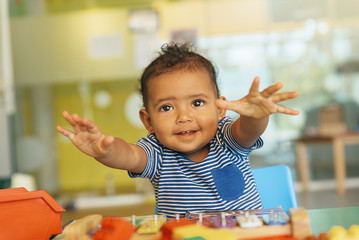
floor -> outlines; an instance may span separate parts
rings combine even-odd
[[[359,206],[359,188],[354,188],[348,189],[346,193],[341,195],[337,194],[335,190],[328,190],[316,191],[305,193],[302,192],[296,193],[298,205],[308,209],[331,208],[342,207]]]

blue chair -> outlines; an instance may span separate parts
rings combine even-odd
[[[257,187],[261,197],[264,208],[273,208],[281,206],[286,213],[288,213],[290,208],[297,208],[298,206],[291,171],[289,167],[285,165],[274,165],[276,166],[271,166],[252,169],[252,170]]]

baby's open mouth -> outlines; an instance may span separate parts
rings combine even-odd
[[[193,134],[198,131],[193,130],[189,130],[187,131],[183,131],[175,134],[178,135],[188,135]]]

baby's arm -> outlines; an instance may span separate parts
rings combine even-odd
[[[216,103],[218,107],[225,109],[234,111],[240,114],[240,118],[237,119],[233,125],[232,130],[233,136],[240,145],[246,147],[252,146],[265,130],[267,126],[269,118],[269,115],[276,113],[282,113],[290,115],[297,115],[299,112],[279,104],[277,103],[298,97],[298,91],[291,92],[277,93],[282,87],[282,83],[277,83],[268,87],[261,92],[259,92],[259,84],[260,80],[257,76],[253,81],[253,82],[248,95],[241,99],[236,101],[227,101],[223,99],[218,99]]]
[[[80,150],[86,154],[94,158],[103,164],[110,167],[131,171],[137,173],[141,173],[145,167],[147,159],[145,152],[142,148],[134,144],[128,143],[122,139],[106,135],[101,132],[96,124],[88,119],[82,118],[76,114],[70,115],[68,112],[64,111],[63,116],[68,123],[73,127],[73,132],[60,126],[55,127],[59,132],[65,136]]]

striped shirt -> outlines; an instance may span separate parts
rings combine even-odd
[[[153,185],[156,199],[158,214],[165,214],[169,217],[173,217],[177,214],[183,215],[188,211],[192,212],[211,211],[222,211],[244,209],[257,209],[262,208],[262,204],[250,167],[249,160],[249,156],[252,150],[259,148],[263,145],[262,139],[260,137],[253,146],[249,148],[245,148],[241,146],[236,142],[231,133],[231,127],[234,121],[225,116],[218,124],[218,128],[216,134],[209,144],[210,148],[208,156],[201,162],[197,163],[190,160],[180,153],[167,148],[160,143],[153,134],[149,134],[147,138],[142,138],[136,143],[144,149],[147,155],[147,163],[144,171],[140,174],[129,172],[129,177],[137,177],[148,178]]]

